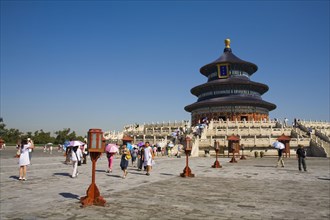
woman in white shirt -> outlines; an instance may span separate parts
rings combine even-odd
[[[78,161],[81,161],[82,156],[83,158],[82,152],[80,148],[81,147],[76,146],[72,148],[71,155],[72,165],[73,163],[73,169],[72,178],[74,178],[78,176]]]
[[[29,149],[33,149],[34,146],[30,143],[29,144],[27,139],[24,139],[21,144],[20,147],[19,167],[19,180],[21,180],[25,181],[26,179],[26,173],[27,165],[30,165],[29,150]]]

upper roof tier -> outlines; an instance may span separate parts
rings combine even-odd
[[[207,76],[217,70],[217,64],[230,64],[232,69],[235,70],[241,70],[251,75],[257,71],[258,67],[253,63],[245,61],[239,58],[233,54],[231,49],[230,46],[230,39],[226,39],[225,42],[226,48],[225,46],[224,52],[219,58],[212,62],[200,68],[200,72],[205,76]]]

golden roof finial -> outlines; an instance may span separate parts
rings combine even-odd
[[[230,39],[228,38],[226,39],[225,40],[225,46],[226,48],[230,48]]]

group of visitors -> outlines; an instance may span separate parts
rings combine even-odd
[[[146,175],[149,176],[152,170],[152,166],[156,163],[154,161],[155,153],[149,142],[146,142],[138,148],[134,147],[131,149],[128,148],[126,144],[122,146],[120,153],[121,155],[120,167],[123,172],[122,178],[125,179],[128,173],[128,168],[130,160],[132,165],[133,167],[137,159],[137,165],[138,171],[142,171],[142,167],[146,172]],[[108,167],[106,171],[107,173],[111,173],[113,165],[114,157],[116,153],[113,153],[107,152],[108,163]]]
[[[303,145],[298,145],[298,149],[296,150],[296,154],[298,161],[298,167],[299,171],[302,171],[302,167],[304,171],[307,172],[307,167],[305,159],[306,157],[306,150],[305,150]],[[284,149],[278,149],[278,158],[276,167],[279,167],[280,163],[282,167],[284,167],[284,163],[283,156]]]
[[[128,173],[128,168],[130,161],[133,168],[136,162],[138,171],[146,170],[146,175],[149,176],[155,163],[154,159],[156,154],[160,149],[156,145],[152,148],[149,142],[146,142],[138,148],[134,147],[130,149],[125,145],[123,145],[120,152],[121,156],[120,167],[123,172],[122,178],[125,179]],[[27,166],[32,164],[31,162],[32,156],[32,152],[34,148],[34,142],[29,138],[24,139],[17,144],[17,157],[19,157],[19,180],[26,181],[26,172]],[[66,160],[67,164],[71,163],[73,168],[71,178],[75,178],[79,175],[78,168],[81,164],[86,164],[86,158],[88,153],[87,148],[87,144],[84,145],[66,148]],[[299,145],[296,153],[298,161],[298,168],[301,172],[302,170],[307,171],[307,167],[305,159],[306,157],[306,152],[303,146]],[[113,167],[114,157],[116,153],[107,153],[108,165],[107,173],[112,173]],[[284,164],[283,155],[284,149],[280,148],[282,149],[278,149],[278,158],[276,168],[280,165],[284,168]],[[178,155],[180,155],[180,149],[178,149]],[[172,149],[171,148],[167,146],[168,149]]]

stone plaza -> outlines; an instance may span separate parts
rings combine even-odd
[[[293,155],[289,158],[285,158],[285,168],[276,168],[277,157],[271,157],[257,158],[249,157],[245,160],[238,160],[238,163],[229,163],[230,158],[220,157],[222,168],[216,169],[210,167],[215,162],[215,157],[195,157],[189,159],[189,165],[196,177],[192,178],[183,178],[179,176],[185,166],[185,155],[180,158],[172,157],[156,157],[156,163],[150,176],[146,176],[144,171],[138,171],[136,167],[129,166],[127,179],[121,179],[122,172],[119,167],[120,157],[116,156],[113,173],[106,173],[107,159],[104,155],[98,160],[96,168],[96,182],[101,194],[107,202],[105,207],[95,206],[82,207],[79,198],[86,195],[86,191],[91,182],[91,163],[89,159],[87,163],[79,167],[79,178],[71,178],[72,166],[64,164],[64,157],[62,152],[44,153],[41,148],[34,151],[32,158],[32,165],[28,167],[27,180],[23,182],[18,180],[18,166],[14,147],[8,147],[0,152],[1,163],[0,180],[0,219],[147,219],[316,219],[330,219],[330,158],[307,158],[308,172],[299,172],[297,166],[297,161]]]

